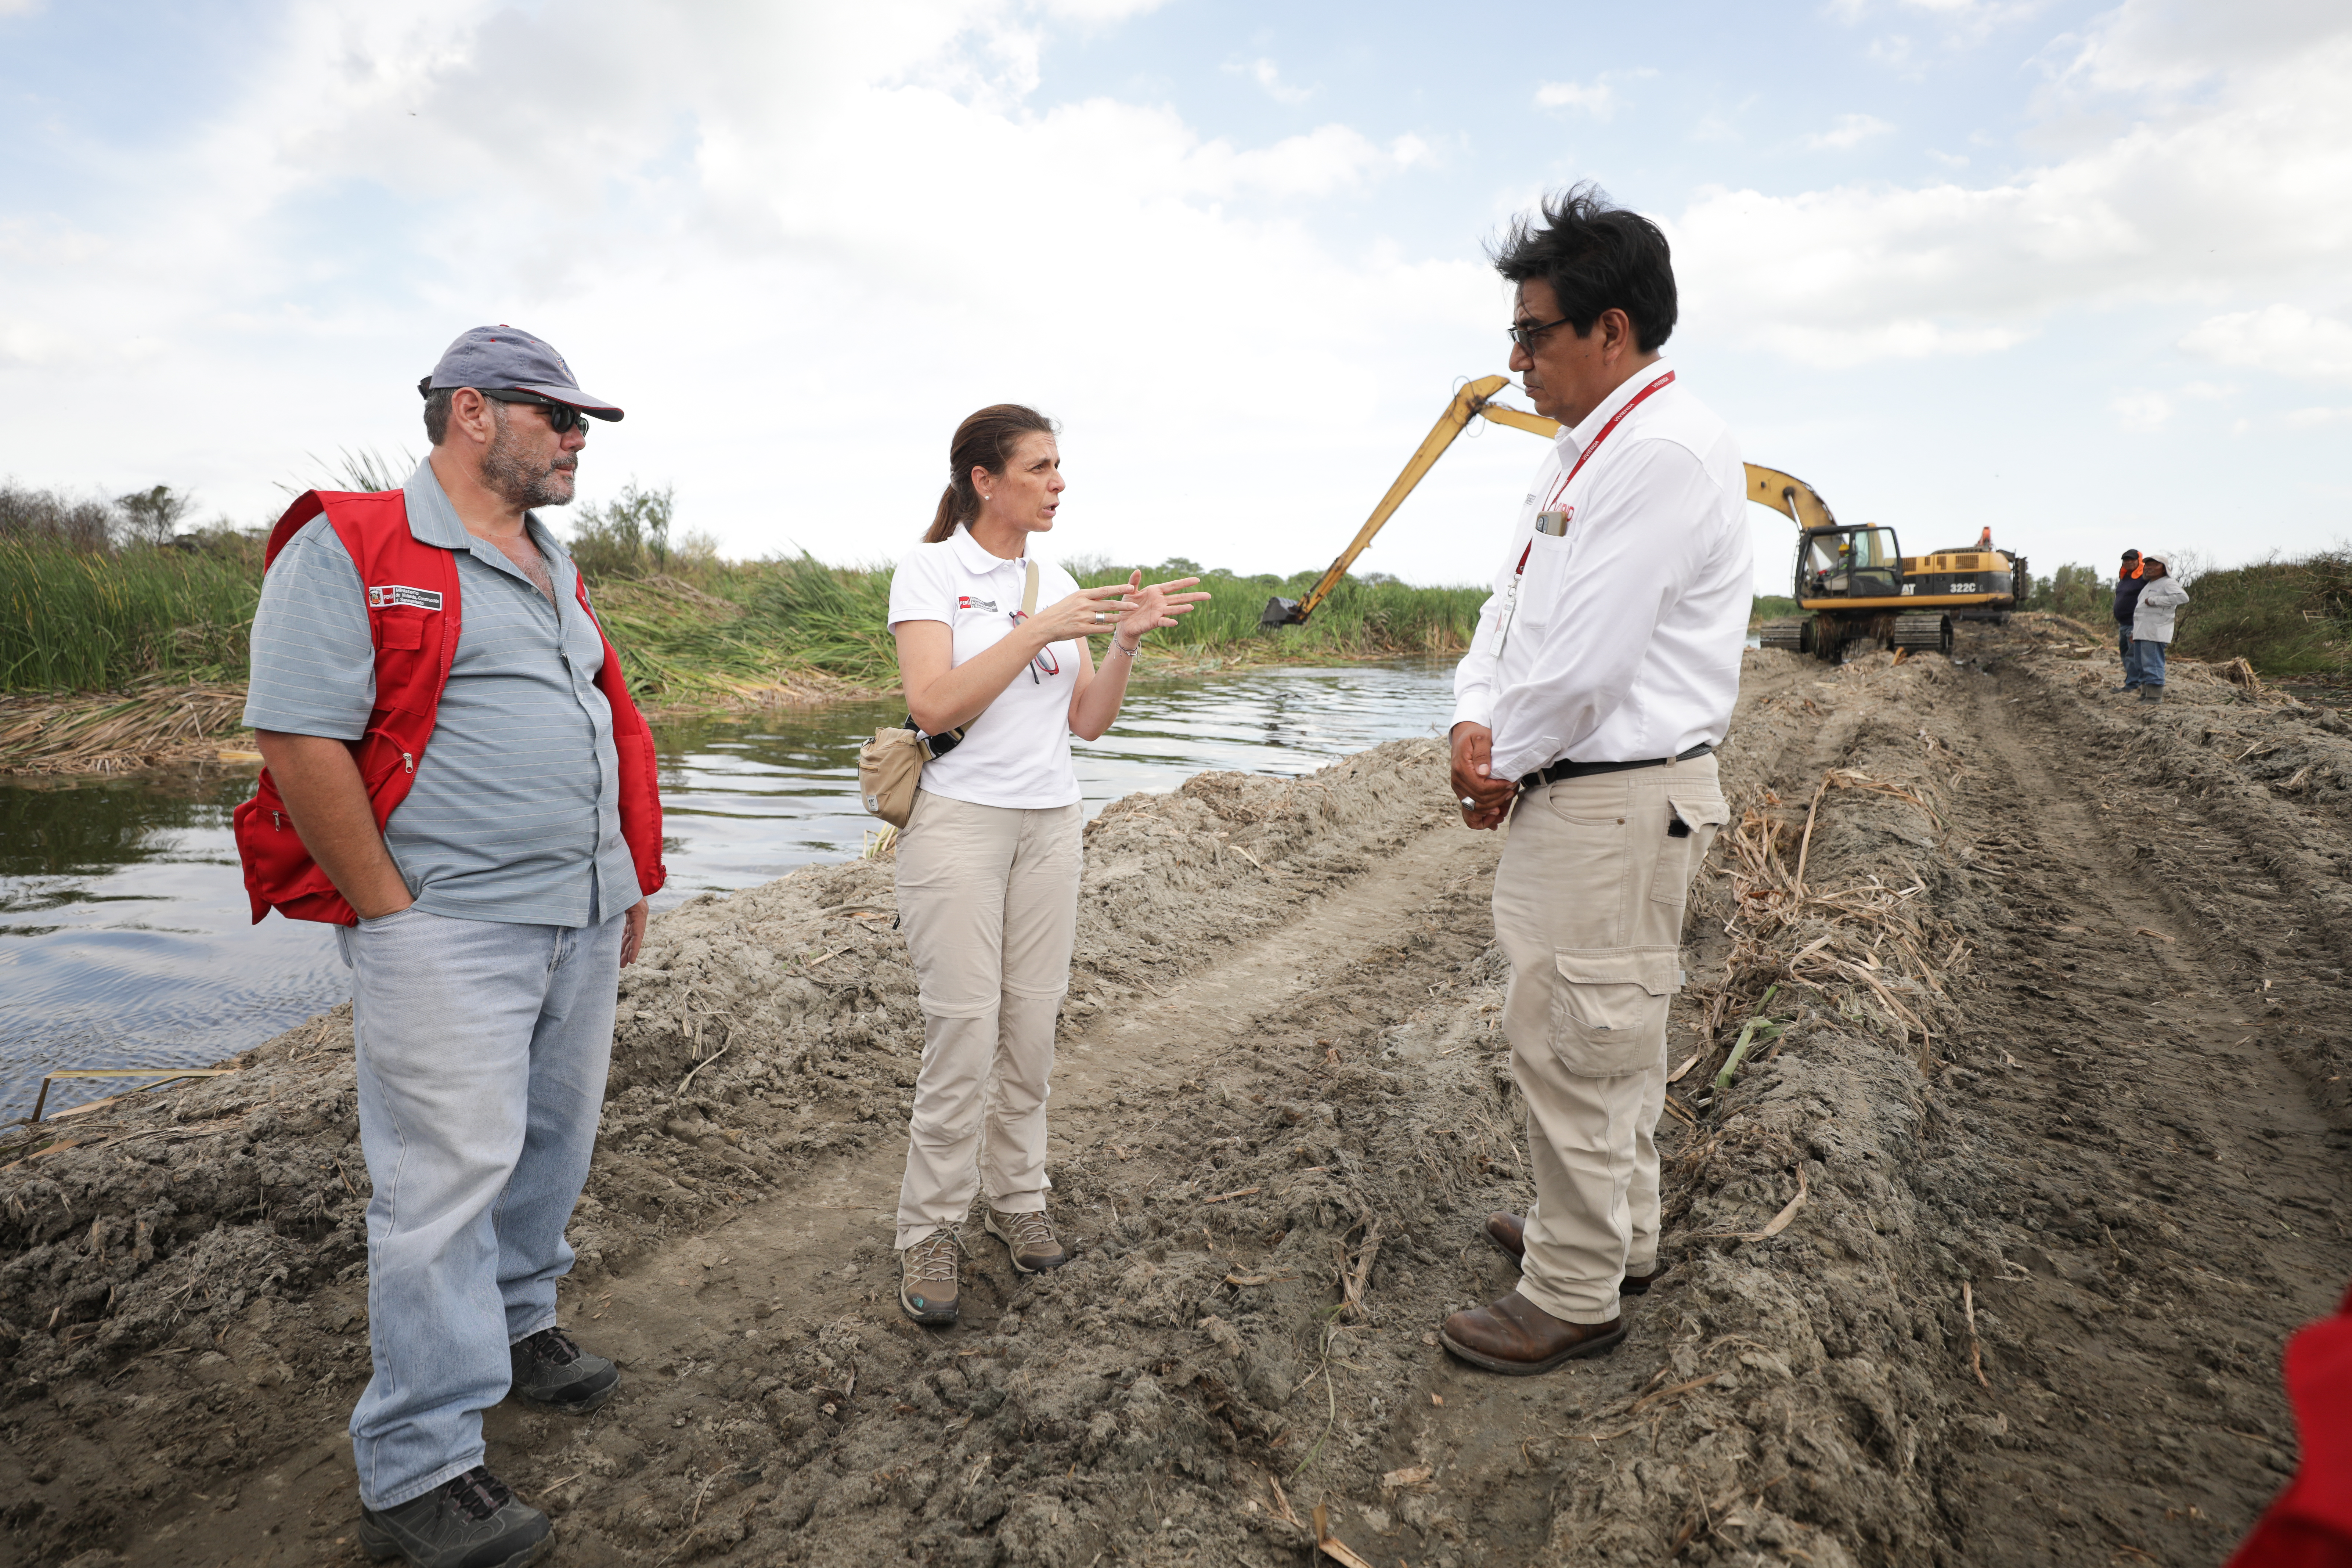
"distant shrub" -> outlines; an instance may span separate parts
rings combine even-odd
[[[641,489],[633,480],[624,486],[619,497],[603,506],[583,506],[576,515],[569,547],[580,569],[591,579],[636,578],[666,571],[670,562],[669,535],[673,514],[673,491],[669,486],[656,490]]]
[[[129,542],[158,547],[170,542],[177,532],[180,521],[193,509],[193,499],[162,483],[144,490],[135,491],[116,498],[115,506],[123,520],[123,532]]]
[[[2031,585],[2023,608],[2052,612],[2095,626],[2112,625],[2114,578],[2095,568],[2069,563]]]
[[[0,542],[45,544],[86,552],[109,550],[122,521],[110,505],[99,500],[72,500],[55,490],[37,490],[9,484],[0,486]]]

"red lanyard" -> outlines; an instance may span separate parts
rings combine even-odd
[[[1645,399],[1675,380],[1675,373],[1670,370],[1645,386],[1621,407],[1585,447],[1565,479],[1561,480],[1551,495],[1552,501],[1559,499],[1582,468],[1617,426]],[[1515,576],[1522,574],[1532,552],[1532,534],[1515,570]]]

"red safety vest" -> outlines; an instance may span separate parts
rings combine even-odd
[[[459,640],[461,605],[455,551],[417,541],[408,526],[402,491],[372,493],[310,491],[297,499],[272,530],[265,566],[304,525],[323,511],[355,565],[365,591],[375,656],[375,699],[363,738],[350,743],[380,830],[407,795],[430,736]],[[305,847],[266,768],[253,797],[234,812],[235,834],[256,924],[274,907],[288,918],[351,925],[359,918]],[[642,893],[652,894],[666,884],[656,755],[649,726],[627,693],[619,657],[596,618],[583,578],[577,595],[603,642],[604,662],[595,682],[610,702],[618,765],[618,808]]]

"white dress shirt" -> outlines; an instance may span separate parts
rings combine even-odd
[[[1028,809],[1054,808],[1079,803],[1082,795],[1073,764],[1067,715],[1079,668],[1079,642],[1070,639],[1049,644],[966,728],[962,742],[923,766],[919,789],[980,805]],[[961,665],[1003,639],[1016,626],[1025,584],[1027,558],[1004,560],[989,553],[961,524],[948,541],[918,545],[900,563],[893,578],[888,612],[889,628],[909,620],[942,621],[952,629],[951,665]],[[1038,605],[1049,605],[1078,591],[1074,578],[1058,565],[1040,561]]]
[[[1565,759],[1581,763],[1671,758],[1700,742],[1723,741],[1734,703],[1754,594],[1743,460],[1725,423],[1675,381],[1640,396],[1672,368],[1662,359],[1633,374],[1578,426],[1560,432],[1525,500],[1469,649],[1457,669],[1455,722],[1478,721],[1492,730],[1492,774],[1513,779]],[[1537,532],[1538,515],[1559,510],[1570,513],[1564,536]],[[1579,459],[1618,414],[1640,399],[1570,479]]]

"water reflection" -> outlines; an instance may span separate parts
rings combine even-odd
[[[0,784],[0,1120],[28,1113],[41,1072],[58,1067],[207,1064],[257,1042],[348,996],[348,982],[326,928],[275,918],[252,926],[229,834],[229,811],[251,791],[250,773],[214,771],[129,781]],[[803,864],[856,856],[877,823],[856,807],[856,748],[878,725],[901,720],[902,706],[871,705],[657,727],[672,881],[656,903],[665,909],[698,892],[753,887]],[[1136,790],[1169,790],[1194,773],[1218,768],[1295,776],[1388,739],[1438,733],[1451,716],[1450,666],[1411,665],[1264,670],[1135,689],[1115,731],[1075,752],[1087,815]],[[52,1106],[76,1104],[115,1088],[100,1080],[53,1089]]]

